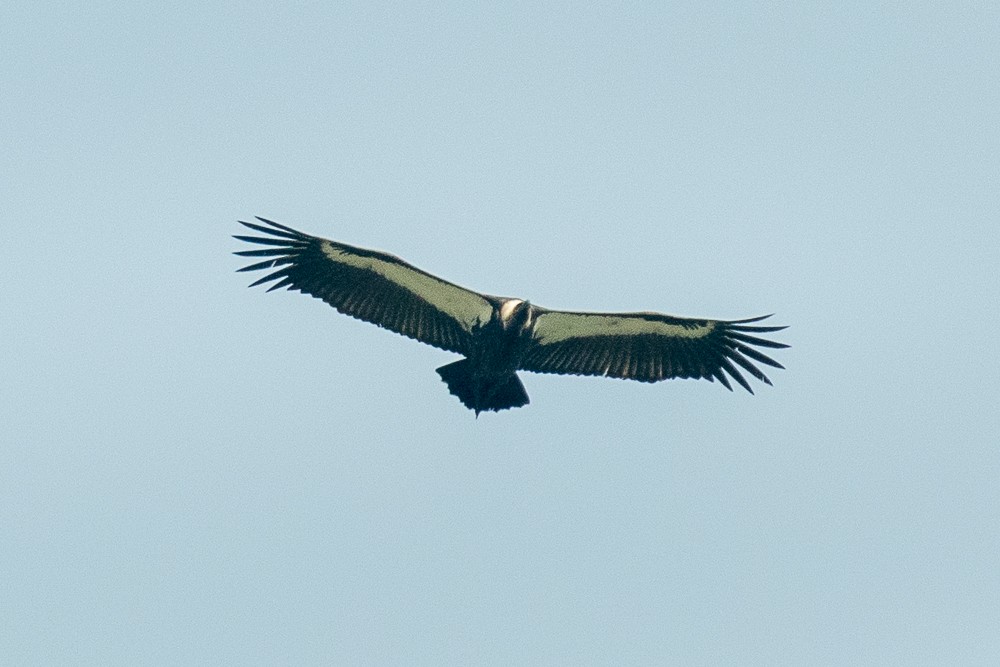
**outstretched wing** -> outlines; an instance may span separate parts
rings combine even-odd
[[[240,221],[242,225],[269,236],[234,236],[239,240],[272,247],[240,251],[236,255],[268,258],[238,270],[245,271],[277,269],[250,285],[276,281],[268,291],[286,287],[321,299],[343,313],[437,347],[461,354],[467,354],[473,326],[489,320],[493,306],[485,296],[450,283],[425,272],[390,254],[356,247],[308,235],[275,222],[257,217],[263,225]]]
[[[713,381],[717,379],[731,391],[729,376],[752,394],[752,390],[739,368],[766,384],[772,383],[754,362],[777,368],[784,367],[755,348],[784,348],[788,346],[754,335],[785,329],[780,326],[755,326],[750,324],[770,316],[731,321],[680,318],[656,313],[587,313],[555,311],[538,308],[532,344],[520,365],[521,369],[536,372],[604,376],[650,382],[674,378],[703,378]]]

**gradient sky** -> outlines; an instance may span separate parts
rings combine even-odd
[[[0,655],[13,664],[996,664],[1000,659],[1000,357],[996,341],[1000,320],[1000,11],[992,3],[489,3],[199,3],[14,3],[0,8],[0,250]],[[356,245],[387,250],[462,285],[555,308],[660,312],[734,319],[773,312],[789,348],[774,355],[787,366],[753,396],[705,382],[640,383],[524,374],[531,406],[476,419],[449,394],[433,370],[456,357],[345,317],[302,294],[248,289],[232,235],[254,214]]]

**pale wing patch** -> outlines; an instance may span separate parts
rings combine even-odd
[[[359,255],[343,251],[327,240],[322,240],[320,246],[323,253],[332,261],[373,272],[408,290],[437,309],[452,316],[466,331],[470,331],[475,323],[487,321],[490,317],[492,310],[491,305],[478,294],[403,265],[384,261],[374,257]]]
[[[610,336],[655,335],[679,338],[698,339],[706,336],[717,326],[714,321],[701,322],[693,321],[687,325],[670,323],[659,320],[641,317],[645,313],[625,314],[594,314],[551,311],[539,316],[534,332],[536,340],[542,345],[555,343],[574,338]],[[657,317],[655,313],[649,313],[649,317]]]

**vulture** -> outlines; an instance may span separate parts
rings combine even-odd
[[[268,291],[284,287],[319,298],[342,313],[464,357],[436,369],[451,393],[478,416],[482,411],[498,411],[527,405],[530,400],[516,371],[610,377],[651,383],[673,378],[701,378],[719,382],[731,391],[730,378],[752,394],[752,389],[743,372],[770,386],[771,382],[756,364],[784,368],[758,348],[784,348],[788,346],[760,336],[786,327],[755,324],[771,315],[737,320],[696,319],[651,312],[603,313],[553,310],[533,305],[526,300],[481,294],[436,277],[390,254],[312,236],[258,216],[258,223],[238,221],[261,236],[234,235],[238,240],[264,247],[238,251],[236,255],[262,259],[237,271],[270,271],[249,287],[275,281]]]

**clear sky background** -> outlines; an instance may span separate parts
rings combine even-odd
[[[848,664],[995,664],[1000,657],[1000,423],[998,401],[1000,302],[1000,11],[994,3],[418,3],[13,3],[0,8],[0,301],[0,654],[11,664]],[[753,396],[705,382],[640,383],[524,374],[531,406],[475,419],[444,387],[433,369],[456,357],[348,318],[299,293],[250,291],[231,234],[256,213],[322,236],[389,251],[467,287],[565,309],[653,311],[732,319],[774,312],[790,348],[774,355],[788,367]]]

